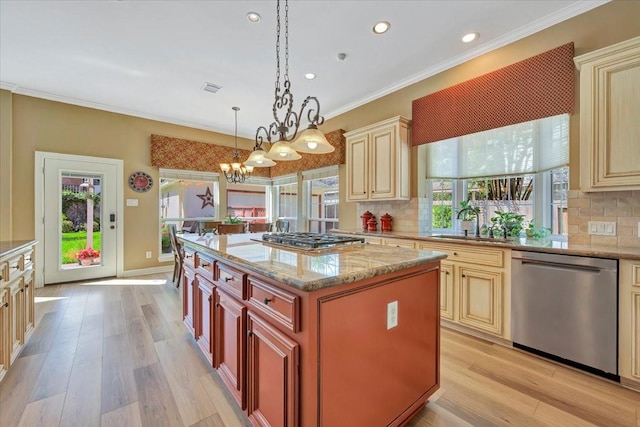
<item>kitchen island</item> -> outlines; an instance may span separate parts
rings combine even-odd
[[[179,235],[184,251],[185,268],[182,280],[184,321],[200,347],[252,424],[277,426],[404,425],[439,387],[440,262],[446,255],[438,252],[361,244],[310,250],[285,248],[255,241],[261,234],[239,235]]]

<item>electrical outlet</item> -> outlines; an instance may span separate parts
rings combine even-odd
[[[616,236],[616,222],[598,221],[588,221],[588,234],[593,235]]]
[[[387,329],[390,329],[397,326],[398,324],[398,303],[399,302],[396,301],[389,303],[387,305]]]
[[[151,251],[147,251],[146,254],[146,258],[149,259],[152,257],[152,253]]]

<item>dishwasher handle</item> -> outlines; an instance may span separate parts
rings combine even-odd
[[[523,259],[519,260],[523,266],[527,264],[537,265],[550,267],[570,270],[585,271],[589,272],[598,273],[603,269],[597,267],[582,265],[576,265],[561,263],[546,261]]]

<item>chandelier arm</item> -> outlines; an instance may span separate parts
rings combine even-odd
[[[307,112],[307,120],[309,121],[310,125],[319,126],[323,124],[325,120],[323,116],[320,115],[320,104],[318,99],[314,96],[308,96],[303,103],[300,110],[301,117],[304,110],[309,104],[311,102],[315,103],[315,108],[309,108]]]

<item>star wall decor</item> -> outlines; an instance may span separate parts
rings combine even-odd
[[[206,190],[205,194],[197,195],[197,197],[201,198],[203,202],[202,201],[202,205],[201,209],[203,209],[208,205],[212,205],[210,206],[214,207],[214,199],[209,187],[207,187]]]

